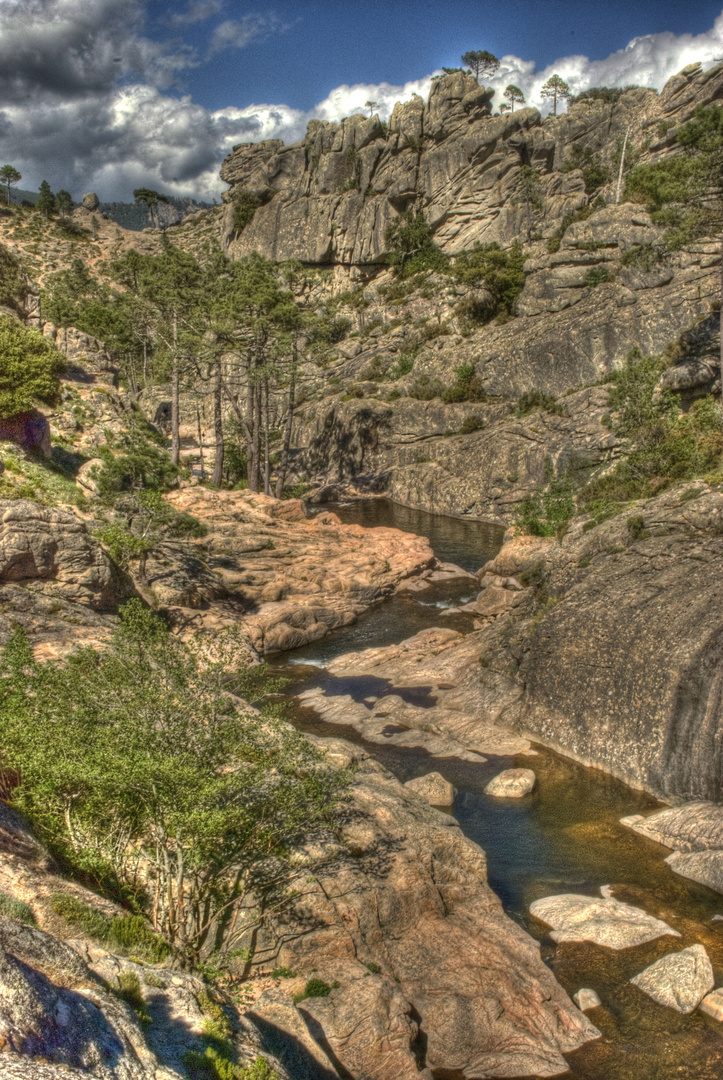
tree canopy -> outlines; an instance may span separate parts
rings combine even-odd
[[[58,398],[60,386],[59,377],[65,366],[65,357],[38,331],[27,327],[12,317],[0,315],[0,417],[9,418],[29,411],[38,404],[54,404]]]
[[[11,165],[7,164],[0,168],[0,182],[6,185],[7,191],[7,204],[11,205],[11,185],[18,183],[22,178],[22,174]]]
[[[522,91],[516,86],[510,83],[505,90],[503,95],[509,103],[509,107],[513,113],[515,104],[524,104],[526,100]]]
[[[497,71],[500,65],[499,59],[490,52],[486,50],[471,50],[461,56],[462,63],[468,67],[474,75],[478,84],[481,78],[493,76]]]
[[[553,103],[553,114],[557,115],[557,105],[559,100],[569,99],[572,95],[569,85],[557,74],[553,74],[549,80],[542,86],[540,93],[543,98],[552,99]]]

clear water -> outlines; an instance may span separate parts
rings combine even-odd
[[[700,1014],[685,1017],[657,1005],[630,984],[628,980],[660,956],[697,942],[704,944],[714,966],[716,985],[723,985],[723,922],[712,919],[723,912],[723,896],[674,875],[663,860],[668,851],[618,824],[621,816],[652,812],[659,803],[597,770],[586,768],[538,745],[536,757],[492,758],[482,764],[432,758],[423,751],[367,744],[366,749],[402,781],[436,770],[453,783],[459,793],[452,811],[464,832],[487,853],[489,881],[510,915],[540,941],[543,956],[570,995],[584,985],[596,989],[604,1005],[589,1015],[604,1037],[569,1056],[570,1076],[584,1080],[723,1080],[723,1025]],[[371,678],[333,678],[323,667],[332,657],[351,650],[402,640],[427,625],[453,625],[463,631],[471,628],[468,616],[455,616],[456,624],[440,616],[445,609],[434,606],[464,591],[460,582],[435,586],[435,592],[390,599],[365,615],[357,625],[280,658],[276,665],[290,678],[290,718],[305,730],[362,741],[353,728],[324,724],[312,710],[301,707],[292,694],[318,684],[329,694],[350,694],[357,701],[391,692],[390,684]],[[613,884],[617,898],[638,904],[682,933],[682,940],[668,937],[618,953],[588,943],[555,945],[543,925],[529,915],[529,905],[539,897],[568,891],[598,896],[600,885]],[[478,523],[435,517],[388,503],[372,500],[334,508],[343,519],[370,526],[394,525],[414,532],[413,524],[429,537],[438,557],[474,570],[495,553],[502,534]],[[484,795],[484,786],[500,769],[516,765],[534,768],[539,782],[533,794],[519,801],[498,801]],[[394,690],[420,706],[435,704],[431,686]],[[465,551],[464,530],[469,530],[469,545]]]

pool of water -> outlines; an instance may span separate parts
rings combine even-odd
[[[629,979],[662,955],[700,941],[713,962],[717,985],[723,984],[723,920],[723,896],[675,875],[663,861],[667,850],[619,825],[621,816],[652,812],[659,804],[649,795],[633,790],[617,780],[536,745],[536,757],[494,758],[478,763],[436,759],[421,751],[366,743],[366,749],[402,781],[437,770],[459,790],[452,812],[463,831],[486,851],[489,881],[509,914],[540,941],[543,956],[570,995],[585,985],[595,989],[604,1004],[589,1015],[603,1036],[569,1056],[570,1076],[584,1080],[717,1080],[723,1079],[723,1026],[699,1013],[686,1017],[658,1006],[629,983]],[[274,666],[292,680],[287,691],[290,718],[301,728],[318,734],[339,736],[364,744],[353,728],[326,724],[310,709],[301,707],[294,694],[312,686],[322,686],[327,694],[350,694],[357,701],[391,692],[390,684],[371,678],[334,678],[324,668],[332,657],[351,650],[400,641],[428,625],[453,625],[464,632],[472,627],[468,615],[445,617],[443,603],[458,602],[469,583],[436,584],[429,592],[390,599],[369,612],[354,626],[278,659]],[[666,937],[639,947],[616,952],[586,943],[554,945],[545,926],[529,915],[529,904],[543,896],[567,892],[598,895],[601,885],[614,885],[617,898],[639,905],[680,931],[681,939]],[[502,530],[456,519],[439,519],[386,502],[366,501],[334,508],[342,519],[368,525],[418,525],[441,559],[475,569],[495,553]],[[500,770],[514,765],[534,768],[538,779],[535,792],[521,800],[496,800],[484,795],[485,784]],[[394,690],[420,706],[434,704],[433,688],[418,687]],[[468,549],[464,544],[465,529],[471,530]]]

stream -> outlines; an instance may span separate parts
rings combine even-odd
[[[280,657],[270,666],[291,681],[287,690],[288,718],[304,731],[343,738],[361,745],[402,782],[437,770],[460,792],[451,811],[464,833],[486,851],[489,881],[508,914],[540,942],[542,955],[570,996],[583,986],[596,989],[603,1005],[588,1014],[603,1036],[567,1056],[571,1077],[590,1080],[720,1080],[723,1076],[723,1024],[696,1012],[687,1017],[662,1007],[631,985],[628,980],[661,956],[698,942],[704,945],[713,964],[717,987],[723,984],[723,896],[674,874],[663,860],[670,851],[618,824],[621,816],[651,812],[662,805],[649,795],[533,743],[536,757],[493,757],[481,763],[431,757],[426,751],[365,743],[353,728],[323,722],[311,708],[302,707],[294,695],[318,685],[329,695],[351,694],[358,701],[390,691],[381,678],[334,678],[325,669],[331,659],[346,652],[398,642],[430,626],[449,626],[464,633],[473,629],[471,616],[444,612],[478,593],[474,583],[458,580],[438,583],[421,593],[397,595],[369,609],[355,624]],[[602,885],[614,885],[616,898],[644,908],[679,931],[682,938],[663,937],[641,946],[614,952],[587,942],[555,945],[546,926],[529,915],[529,905],[540,897],[569,892],[599,897]],[[346,522],[371,527],[385,525],[428,537],[438,558],[475,572],[500,549],[503,529],[495,525],[432,515],[383,500],[373,499],[325,506]],[[534,792],[520,800],[498,800],[484,795],[484,787],[503,767],[533,767],[538,779]],[[422,706],[429,691],[420,687],[394,691]]]

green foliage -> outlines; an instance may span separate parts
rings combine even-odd
[[[285,967],[280,967],[272,970],[270,977],[273,978],[294,978],[297,974],[293,971]]]
[[[74,206],[73,199],[69,192],[64,189],[58,191],[55,197],[55,202],[56,208],[61,215],[66,216],[72,213]]]
[[[330,347],[343,341],[348,335],[351,328],[351,320],[343,316],[335,316],[331,314],[324,314],[315,318],[311,323],[309,329],[309,344],[324,347]]]
[[[509,103],[511,111],[514,112],[514,108],[515,104],[524,104],[526,99],[520,88],[513,84],[509,84],[504,91],[504,96]]]
[[[121,972],[118,976],[118,989],[114,991],[117,997],[127,1003],[134,1010],[142,1024],[147,1025],[152,1021],[147,1008],[138,976],[133,972]]]
[[[662,261],[664,255],[664,251],[650,243],[634,245],[622,254],[620,258],[620,264],[624,267],[640,269],[646,272],[650,272],[654,267]]]
[[[491,77],[496,73],[500,66],[500,62],[496,56],[487,50],[471,50],[461,56],[462,63],[471,70],[479,84],[480,78]]]
[[[379,974],[382,970],[379,964],[375,962],[370,962],[365,965],[369,971],[373,974]]]
[[[465,417],[457,433],[463,435],[472,433],[483,429],[485,425],[483,417],[480,414],[474,413]]]
[[[445,388],[440,395],[444,403],[450,403],[468,401],[486,401],[486,394],[476,373],[476,369],[473,363],[462,363],[455,368],[455,383],[450,387]]]
[[[631,84],[624,87],[593,87],[583,91],[576,95],[569,98],[569,107],[581,102],[585,102],[600,101],[607,104],[615,104],[626,92],[636,89],[646,89],[635,84]]]
[[[600,196],[593,203],[573,213],[564,216],[560,225],[548,242],[548,252],[553,253],[559,251],[562,239],[568,228],[572,225],[588,219],[599,207],[606,205]]]
[[[8,418],[30,410],[39,403],[51,405],[57,403],[60,387],[59,377],[65,366],[65,358],[39,331],[27,327],[11,317],[0,315],[0,417]]]
[[[558,74],[553,74],[540,89],[540,94],[543,98],[552,99],[553,103],[553,114],[556,115],[557,111],[557,105],[559,100],[568,99],[573,96],[569,86]]]
[[[609,376],[613,431],[628,442],[628,452],[611,471],[589,483],[578,495],[578,505],[588,511],[597,522],[621,509],[631,501],[648,497],[676,482],[706,475],[718,469],[723,455],[723,431],[718,408],[710,395],[696,401],[685,415],[680,415],[676,396],[668,392],[653,392],[666,362],[659,357],[642,355],[639,350],[632,350],[624,367]]]
[[[609,279],[609,270],[607,266],[591,267],[587,272],[585,278],[586,287],[592,289],[602,284],[606,283]]]
[[[590,147],[583,147],[578,143],[574,143],[566,160],[562,172],[569,172],[578,169],[582,171],[586,194],[590,195],[611,181],[611,170],[601,162],[598,154],[593,153]]]
[[[39,189],[39,196],[35,206],[36,210],[40,212],[46,219],[52,215],[56,208],[55,197],[48,182],[44,180],[41,183]]]
[[[349,771],[328,768],[321,753],[292,727],[271,717],[246,712],[227,691],[229,667],[237,663],[241,644],[233,629],[185,643],[169,634],[164,622],[135,599],[124,606],[119,624],[106,651],[82,647],[61,666],[37,663],[22,631],[14,632],[0,655],[0,752],[5,767],[22,778],[11,799],[64,864],[100,881],[112,874],[144,903],[147,879],[156,880],[163,903],[153,907],[156,928],[173,945],[193,958],[226,910],[251,887],[263,890],[269,872],[277,881],[290,846],[309,829],[328,820],[349,781]]]
[[[543,537],[556,535],[563,536],[575,512],[574,485],[570,475],[556,476],[548,460],[545,469],[547,483],[543,489],[524,498],[520,505],[516,525],[529,535]]]
[[[143,960],[153,963],[159,963],[171,956],[171,950],[164,939],[150,930],[145,920],[140,915],[109,916],[83,903],[75,897],[62,893],[56,893],[51,898],[51,905],[56,914],[60,915],[71,927],[113,950],[140,956]]]
[[[153,227],[157,226],[157,207],[159,203],[169,204],[170,200],[168,196],[151,189],[145,188],[134,189],[133,195],[135,203],[146,207]]]
[[[565,415],[565,408],[554,396],[538,390],[524,392],[519,399],[516,412],[518,417],[522,417],[531,413],[537,410],[541,410],[561,416]]]
[[[396,381],[410,373],[413,370],[416,357],[416,351],[412,350],[399,352],[396,360],[387,370],[385,374],[385,378],[390,381]]]
[[[257,209],[264,205],[264,200],[257,194],[241,188],[235,191],[232,198],[233,214],[233,227],[235,235],[240,235],[252,219]]]
[[[409,396],[418,400],[428,401],[441,396],[445,389],[444,384],[437,378],[432,379],[429,375],[423,374],[415,379],[409,388]]]
[[[329,995],[331,990],[339,986],[339,983],[336,981],[330,985],[318,978],[311,978],[306,984],[303,991],[293,996],[293,1001],[297,1004],[309,998],[325,997]]]
[[[644,519],[642,515],[634,515],[627,519],[626,526],[633,540],[645,539],[650,533],[645,529]]]
[[[19,260],[5,245],[0,244],[0,304],[20,311],[24,299],[28,291],[28,285]]]
[[[0,915],[15,919],[29,925],[36,925],[36,918],[30,905],[18,899],[6,892],[0,890]]]
[[[188,1051],[184,1056],[184,1061],[190,1080],[278,1080],[278,1075],[259,1054],[251,1066],[243,1067],[233,1062],[227,1055],[229,1051],[223,1052],[213,1046],[208,1046],[204,1052]]]
[[[397,216],[389,225],[385,233],[385,242],[389,252],[387,257],[390,265],[394,266],[399,277],[408,277],[423,270],[435,270],[444,271],[448,265],[448,259],[433,241],[431,229],[421,210],[414,211],[410,209]]]
[[[479,312],[475,314],[468,308],[457,306],[460,313],[479,322],[486,322],[502,311],[513,315],[516,301],[524,286],[525,280],[524,267],[525,257],[521,243],[515,242],[508,250],[502,250],[497,242],[486,244],[476,243],[473,248],[462,252],[457,256],[451,271],[454,278],[463,283],[484,286],[489,298],[479,302],[482,306]]]
[[[157,445],[151,433],[140,423],[136,423],[116,438],[113,447],[101,447],[98,452],[103,464],[96,477],[100,495],[106,502],[113,503],[119,494],[148,488],[158,491],[168,490],[178,478],[179,468],[173,465],[166,451]]]
[[[7,194],[7,204],[11,205],[11,186],[19,182],[23,176],[12,166],[6,163],[0,170],[0,182],[6,186]]]

